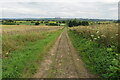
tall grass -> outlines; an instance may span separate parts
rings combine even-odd
[[[77,31],[78,34],[82,35],[86,38],[90,38],[90,39],[95,41],[99,43],[100,44],[102,44],[108,47],[114,46],[118,46],[118,24],[116,23],[117,24],[113,23],[114,24],[104,24],[89,26],[84,26],[74,27],[70,29]]]
[[[62,31],[62,27],[47,28],[42,27],[41,30],[37,28],[38,29],[29,29],[29,28],[25,30],[20,31],[20,29],[17,33],[16,31],[12,32],[12,35],[8,30],[7,34],[5,31],[3,34],[3,74],[3,78],[11,78],[26,77],[30,77],[37,71],[39,64],[45,57],[46,54],[47,56],[47,52],[55,41],[61,32]]]
[[[23,32],[25,33],[20,33],[12,35],[3,35],[3,41],[2,45],[3,49],[2,48],[3,52],[3,56],[7,55],[5,54],[9,54],[9,53],[21,48],[23,46],[24,46],[30,42],[34,42],[38,40],[43,39],[48,35],[47,32],[45,33],[38,32],[40,33],[36,32]]]
[[[119,75],[120,71],[120,67],[119,64],[120,66],[119,60],[120,62],[120,54],[118,53],[117,52],[117,44],[118,40],[117,39],[118,33],[117,26],[114,26],[117,24],[110,24],[106,25],[98,25],[86,27],[85,25],[85,27],[79,26],[81,27],[76,27],[70,28],[69,35],[70,36],[72,41],[74,45],[77,49],[79,51],[80,55],[85,63],[86,63],[86,65],[89,69],[90,70],[95,73],[104,78],[118,78],[120,77]],[[113,38],[110,37],[115,37]]]
[[[9,54],[9,53],[18,49],[30,42],[34,42],[38,40],[43,39],[48,35],[49,35],[49,33],[63,28],[61,27],[54,27],[40,26],[18,26],[12,25],[14,26],[2,26],[3,28],[3,33],[2,42],[3,40],[2,45],[3,50],[2,48],[3,56],[7,55],[5,54]]]

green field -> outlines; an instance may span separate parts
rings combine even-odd
[[[3,66],[3,72],[2,74],[3,78],[11,78],[26,77],[30,77],[35,73],[38,68],[39,64],[44,58],[47,54],[47,52],[54,43],[55,42],[57,38],[60,34],[62,30],[62,28],[60,27],[41,27],[41,26],[36,29],[33,29],[35,28],[33,25],[33,28],[28,27],[27,28],[25,31],[25,28],[26,27],[21,27],[24,29],[17,32],[12,30],[17,30],[18,26],[14,26],[14,27],[9,26],[3,26],[3,29],[4,33],[2,38],[3,42],[2,44],[3,46],[3,63],[2,68]],[[11,27],[11,29],[11,31],[9,31],[10,27]],[[7,28],[9,28],[9,29],[7,30]],[[42,29],[42,33],[41,31]]]
[[[65,21],[55,21],[41,20],[36,21],[38,20],[2,20],[1,22],[0,20],[0,24],[4,25],[43,25],[56,26],[64,26],[65,25]],[[36,24],[36,23],[37,23],[38,24]]]

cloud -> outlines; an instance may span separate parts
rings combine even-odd
[[[74,0],[74,2],[70,1],[68,3],[68,0],[63,1],[63,0],[60,2],[56,2],[59,0],[55,1],[57,0],[44,0],[43,2],[39,0],[37,3],[36,0],[33,2],[29,0],[30,1],[26,1],[22,2],[23,1],[18,2],[14,1],[16,2],[2,2],[2,16],[0,16],[1,17],[8,17],[12,18],[17,17],[21,18],[24,17],[28,18],[31,17],[35,17],[37,18],[44,17],[42,18],[47,17],[60,17],[77,18],[96,18],[113,19],[117,19],[118,14],[117,13],[118,8],[117,1],[117,0],[114,1],[110,0],[109,1],[107,0],[106,1],[100,0],[102,1],[98,0],[97,1],[99,2],[95,2],[95,0],[94,1],[94,3],[92,0],[85,2],[84,1],[86,0]]]
[[[110,3],[115,2],[119,2],[119,0],[34,0],[34,2],[112,2]],[[1,0],[0,2],[33,2],[33,0]]]

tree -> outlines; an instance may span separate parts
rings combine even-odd
[[[78,25],[82,25],[82,22],[80,21],[79,20]]]
[[[68,24],[69,27],[73,27],[72,21],[69,21]]]
[[[62,23],[67,23],[64,21],[62,21]]]
[[[35,25],[39,25],[41,23],[37,22],[36,21]]]
[[[74,19],[72,22],[73,27],[74,26],[78,26],[78,22],[77,19]]]
[[[86,26],[90,25],[89,24],[87,21],[82,21],[81,25]]]
[[[76,20],[78,19],[76,19],[68,21],[68,25],[69,27],[78,26],[79,25],[79,21]]]
[[[68,21],[67,25],[70,27],[82,25],[84,26],[88,26],[89,24],[89,22],[87,21],[79,21],[76,19]]]

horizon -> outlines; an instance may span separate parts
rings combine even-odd
[[[0,18],[1,19],[89,19],[87,20],[91,19],[96,20],[94,19],[101,20],[120,20],[118,19],[112,19],[100,18],[74,18],[76,17],[72,18],[66,17],[67,18],[63,17],[58,18],[54,17],[45,17],[44,18],[42,17],[35,18],[35,17],[30,18],[32,17],[28,18],[24,18],[26,17],[21,18],[15,17],[17,18],[10,18],[4,17],[6,18]]]

